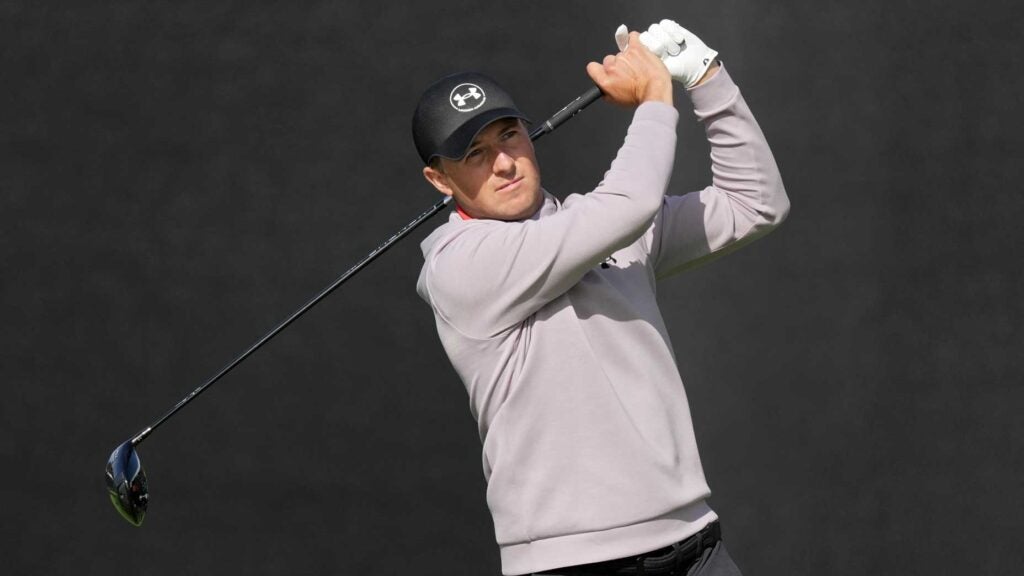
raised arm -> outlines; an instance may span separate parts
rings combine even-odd
[[[713,184],[703,190],[680,196],[667,196],[648,238],[657,276],[662,277],[696,266],[730,252],[763,235],[782,222],[788,213],[789,204],[776,163],[764,136],[738,89],[722,66],[716,66],[717,53],[692,33],[671,20],[663,20],[642,34],[641,41],[664,61],[674,80],[686,87],[698,119],[704,123],[711,150]]]
[[[712,184],[702,190],[679,196],[671,195],[666,197],[651,229],[651,249],[657,277],[664,277],[702,264],[733,251],[771,231],[786,218],[790,206],[777,165],[765,138],[745,101],[725,69],[721,67],[709,80],[689,91],[697,117],[703,122],[711,150]]]

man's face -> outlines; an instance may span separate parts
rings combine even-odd
[[[469,147],[465,156],[458,160],[443,159],[437,168],[429,166],[424,168],[424,176],[442,193],[453,197],[463,211],[473,217],[511,221],[524,219],[533,215],[543,203],[539,172],[532,142],[522,122],[516,118],[503,118],[495,121],[485,127]]]

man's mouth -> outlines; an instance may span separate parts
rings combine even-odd
[[[515,188],[525,177],[521,176],[497,188],[496,191],[499,192],[509,191]]]

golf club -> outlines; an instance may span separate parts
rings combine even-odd
[[[451,196],[446,196],[405,226],[379,246],[227,365],[218,373],[190,393],[165,414],[129,440],[122,443],[111,453],[106,466],[106,483],[110,499],[116,509],[127,521],[136,526],[141,526],[148,507],[148,484],[145,472],[136,449],[153,431],[201,393],[233,369],[245,359],[398,241],[422,223],[445,207],[451,200]],[[556,128],[599,98],[602,93],[596,85],[592,87],[530,132],[530,140],[535,141]]]

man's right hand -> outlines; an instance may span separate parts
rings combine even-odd
[[[606,56],[602,63],[592,62],[587,65],[587,72],[609,101],[619,105],[632,107],[648,101],[658,101],[673,105],[672,78],[663,61],[641,42],[639,32],[630,32],[626,47],[617,54]]]

